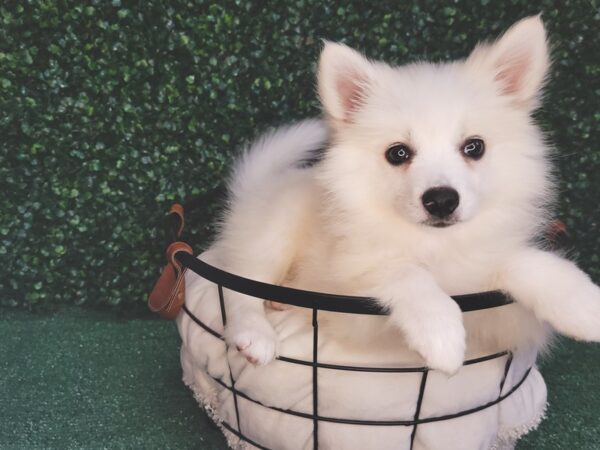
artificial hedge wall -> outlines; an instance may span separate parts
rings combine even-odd
[[[221,190],[228,166],[241,144],[267,127],[319,113],[314,86],[314,67],[322,38],[345,42],[375,57],[399,64],[421,58],[444,59],[465,56],[478,39],[495,36],[519,18],[542,11],[554,45],[554,71],[540,119],[556,147],[561,184],[560,213],[570,228],[578,261],[598,279],[600,172],[600,14],[597,0],[533,2],[529,0],[462,2],[418,1],[328,3],[321,0],[268,1],[86,1],[31,0],[0,3],[0,263],[0,302],[14,306],[56,303],[120,304],[144,301],[162,262],[164,212],[173,200],[199,195],[205,206],[191,219],[192,239],[199,250],[211,235],[211,223],[222,200]]]

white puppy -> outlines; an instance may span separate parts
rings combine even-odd
[[[549,337],[547,323],[561,333],[581,340],[600,341],[600,289],[573,263],[537,247],[534,240],[547,225],[547,206],[554,196],[546,145],[532,118],[550,64],[545,32],[539,15],[518,22],[494,43],[478,45],[467,59],[448,63],[417,63],[399,67],[371,61],[342,44],[326,43],[319,61],[318,87],[327,122],[308,121],[276,131],[256,142],[237,165],[232,179],[230,204],[214,249],[221,255],[225,270],[260,281],[314,290],[373,297],[390,309],[390,322],[401,331],[408,346],[422,355],[429,367],[452,373],[461,368],[467,341],[483,342],[504,349],[528,345],[542,347]],[[253,363],[266,364],[276,356],[276,335],[265,316],[263,302],[228,291],[227,302],[228,316],[227,339]],[[449,296],[495,289],[507,291],[518,304],[493,311],[464,315]],[[303,168],[301,162],[327,143],[323,159],[313,166]],[[360,322],[352,324],[352,332],[361,337]]]

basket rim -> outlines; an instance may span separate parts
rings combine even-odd
[[[309,309],[343,313],[373,315],[388,315],[389,311],[373,298],[335,294],[300,289],[271,284],[243,277],[216,267],[185,251],[177,251],[174,256],[183,266],[218,286],[256,298]],[[451,296],[463,312],[475,311],[494,308],[514,303],[513,299],[505,292],[497,290]]]

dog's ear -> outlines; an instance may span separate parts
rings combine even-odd
[[[545,30],[540,15],[525,18],[509,28],[495,43],[478,45],[466,61],[467,67],[480,73],[489,73],[498,87],[501,94],[511,96],[517,103],[531,109],[537,106],[537,100],[549,68],[549,53]]]
[[[358,110],[368,95],[373,78],[373,64],[358,52],[344,45],[325,41],[318,65],[318,89],[322,104],[327,114],[333,118],[346,122],[350,122],[353,114]]]

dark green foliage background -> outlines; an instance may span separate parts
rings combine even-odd
[[[198,249],[207,242],[222,197],[220,193],[228,166],[241,144],[269,126],[320,113],[314,87],[314,67],[322,38],[345,42],[366,52],[369,56],[400,64],[422,58],[439,60],[466,56],[477,40],[495,36],[519,18],[542,11],[553,43],[555,64],[540,119],[556,149],[561,185],[560,212],[574,236],[575,257],[598,281],[600,274],[598,264],[600,199],[600,17],[598,1],[533,2],[528,0],[463,2],[352,2],[336,5],[318,0],[234,2],[127,0],[75,2],[48,0],[0,2],[0,266],[0,302],[12,305],[60,303],[115,304],[143,302],[162,264],[164,213],[172,201],[199,194],[205,205],[191,220],[192,238]]]

